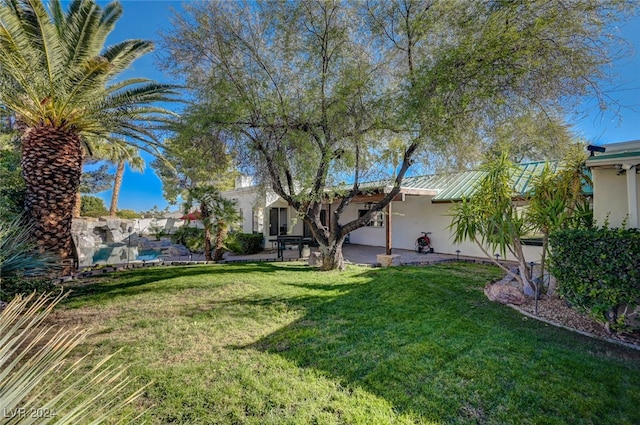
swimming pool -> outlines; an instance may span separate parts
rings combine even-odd
[[[141,250],[136,257],[136,260],[149,261],[153,261],[159,259],[159,258],[162,254],[162,252],[158,250]]]
[[[80,258],[80,266],[106,265],[125,264],[132,261],[151,261],[158,260],[163,253],[159,250],[147,249],[141,250],[137,247],[128,247],[127,245],[115,244],[116,245],[103,246],[86,249],[79,252]]]

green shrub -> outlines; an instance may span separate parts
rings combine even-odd
[[[228,249],[235,253],[245,255],[249,255],[258,253],[262,251],[264,244],[264,238],[263,234],[237,233],[233,233],[228,236],[225,244]]]
[[[619,330],[632,325],[632,316],[638,314],[637,307],[640,302],[640,231],[636,229],[619,229],[598,228],[588,229],[561,230],[552,234],[550,240],[552,250],[550,271],[557,279],[559,292],[570,303],[589,312],[592,317],[605,323],[606,329]],[[637,310],[629,312],[633,306]]]
[[[204,230],[202,229],[191,227],[186,226],[182,226],[175,231],[171,236],[172,243],[182,245],[188,248],[192,252],[202,252],[204,249]]]
[[[97,217],[104,216],[109,214],[109,212],[106,208],[104,201],[100,198],[95,196],[87,195],[82,195],[81,200],[81,216],[86,217]]]
[[[117,217],[124,219],[129,219],[142,218],[141,214],[133,210],[128,209],[124,209],[122,210],[118,210],[116,213]]]
[[[7,300],[11,300],[19,294],[42,294],[56,291],[60,289],[60,286],[51,279],[46,277],[29,277],[21,274],[8,277],[2,277],[0,288],[0,299]]]
[[[25,190],[25,183],[21,173],[20,161],[21,157],[18,138],[7,134],[0,134],[0,221],[9,222],[21,214],[24,206]]]

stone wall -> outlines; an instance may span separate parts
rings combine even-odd
[[[93,218],[87,218],[83,217],[74,219],[72,225],[72,233],[77,249],[86,248],[123,242],[124,243],[128,242],[129,237],[136,238],[134,237],[151,236],[156,232],[161,230],[165,235],[171,235],[179,228],[187,223],[183,220],[172,218],[146,219],[123,219],[107,217]],[[192,222],[190,226],[201,227],[199,222],[196,223]]]
[[[171,235],[180,227],[185,225],[186,221],[173,218],[155,219],[123,219],[107,217],[99,218],[77,218],[72,221],[72,234],[78,254],[80,267],[89,266],[93,264],[112,264],[127,263],[136,259],[144,250],[160,250],[174,256],[182,255],[182,251],[177,253],[169,252],[171,247],[175,251],[186,248],[173,245],[167,237],[157,241],[155,234],[161,230],[164,235]],[[189,226],[193,226],[200,223],[191,222]]]

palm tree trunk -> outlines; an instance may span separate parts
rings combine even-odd
[[[22,145],[22,171],[26,186],[25,209],[31,222],[34,223],[33,237],[42,252],[50,252],[58,255],[64,264],[63,273],[69,273],[75,271],[74,254],[71,232],[71,225],[76,194],[79,187],[82,170],[82,149],[80,137],[75,132],[46,125],[39,126],[27,128],[21,137]]]
[[[205,261],[212,261],[212,245],[211,240],[212,236],[211,227],[211,213],[209,209],[205,203],[201,203],[200,208],[201,218],[204,228],[204,255]]]
[[[117,208],[120,190],[125,170],[125,160],[120,160],[117,165],[117,167],[114,182],[110,207],[110,216],[115,217],[117,212]]]
[[[224,243],[227,233],[227,226],[225,222],[219,222],[216,227],[216,233],[214,246],[214,250],[213,261],[219,261],[223,260],[223,256],[225,251],[224,248]]]
[[[75,198],[75,202],[73,212],[73,218],[79,218],[81,215],[82,200],[82,196],[81,192],[76,192]]]

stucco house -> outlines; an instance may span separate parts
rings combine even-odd
[[[455,245],[449,226],[451,222],[450,209],[453,203],[471,195],[475,185],[482,175],[480,171],[465,171],[461,172],[408,177],[403,180],[400,192],[392,202],[389,209],[390,214],[380,214],[366,226],[356,230],[349,235],[349,243],[380,247],[383,254],[389,237],[391,249],[414,250],[416,238],[423,232],[431,232],[430,237],[435,252],[476,257],[484,257],[482,252],[474,243],[468,242]],[[222,193],[224,197],[234,200],[243,218],[242,231],[250,233],[263,233],[267,247],[280,234],[311,236],[310,230],[296,215],[295,210],[270,190],[253,184],[250,179],[242,178],[237,181],[235,189]],[[389,184],[382,182],[366,183],[366,192],[356,197],[341,217],[344,222],[354,220],[393,188]],[[542,170],[544,162],[521,164],[515,179],[515,189],[522,194],[528,193],[532,177]],[[525,246],[525,254],[530,261],[539,261],[541,250],[540,246]],[[323,205],[322,219],[329,220],[339,201]]]
[[[599,147],[589,147],[593,154],[586,162],[592,174],[594,199],[593,204],[594,217],[598,225],[609,223],[609,227],[619,227],[625,223],[630,228],[640,228],[640,140],[609,144]]]

